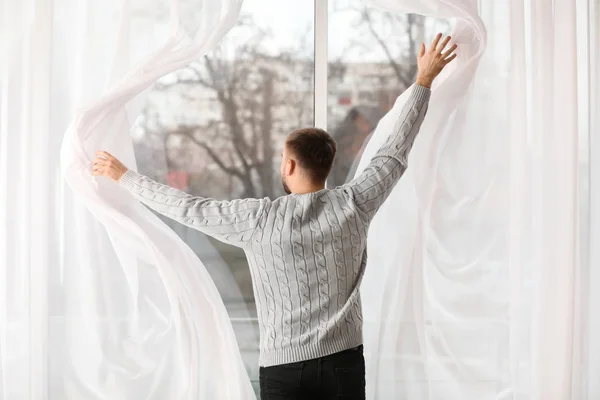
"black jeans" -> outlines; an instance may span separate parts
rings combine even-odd
[[[365,366],[363,352],[363,345],[327,356],[311,360],[269,367],[261,367],[259,372],[261,400],[323,400],[348,399],[365,400]]]

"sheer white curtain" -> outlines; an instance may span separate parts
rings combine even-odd
[[[589,106],[579,76],[590,72],[578,62],[577,23],[583,23],[576,10],[590,6],[588,1],[515,0],[495,2],[468,0],[391,1],[371,0],[373,4],[391,12],[412,12],[455,20],[452,37],[459,45],[459,57],[434,84],[429,112],[409,161],[409,170],[373,222],[369,235],[369,263],[362,288],[366,325],[367,379],[369,399],[594,399],[600,395],[586,389],[586,375],[592,380],[600,371],[590,371],[581,361],[595,339],[587,333],[582,306],[591,296],[578,251],[578,114]],[[385,139],[407,96],[400,96],[393,110],[380,122],[361,160],[359,171]]]
[[[429,113],[410,160],[410,168],[369,231],[369,266],[363,285],[369,399],[593,399],[600,396],[595,378],[598,374],[597,308],[593,288],[598,275],[578,258],[577,213],[578,118],[593,95],[582,96],[586,83],[597,88],[597,77],[586,81],[576,28],[592,0],[519,0],[493,1],[457,0],[371,0],[372,4],[392,12],[412,12],[454,20],[453,38],[460,44],[460,56],[436,83]],[[134,166],[128,129],[149,84],[211,49],[237,19],[240,0],[101,0],[1,0],[0,15],[0,398],[5,399],[237,399],[254,398],[223,303],[203,265],[171,230],[114,185],[89,177],[89,163],[96,149],[107,149]],[[401,96],[392,111],[381,121],[362,158],[363,167],[384,140],[405,98]],[[588,53],[590,74],[597,69],[597,46]],[[598,238],[592,225],[591,240]]]
[[[598,208],[593,206],[600,203],[600,144],[598,132],[600,132],[600,67],[600,7],[600,3],[592,2],[589,9],[589,24],[586,30],[590,36],[588,63],[590,67],[589,79],[586,83],[589,89],[590,108],[588,113],[589,129],[589,164],[585,170],[589,175],[589,186],[582,185],[589,201],[588,213],[590,217],[585,223],[583,231],[589,235],[589,259],[588,263],[590,267],[584,276],[590,279],[584,286],[590,291],[587,301],[587,331],[590,338],[600,338],[600,314],[597,309],[600,302],[600,291],[596,290],[600,285],[600,269],[594,266],[600,265],[600,215]],[[600,340],[590,340],[587,349],[587,357],[583,357],[582,364],[586,373],[587,381],[587,394],[600,394],[600,380],[594,378],[593,373],[600,369]]]
[[[237,20],[242,0],[203,1],[69,0],[0,1],[1,56],[0,75],[0,399],[143,399],[254,398],[224,305],[205,268],[190,249],[156,217],[113,184],[92,178],[89,167],[95,151],[103,148],[122,158],[130,167],[135,165],[129,130],[137,106],[144,97],[139,94],[160,77],[183,66],[210,50]]]

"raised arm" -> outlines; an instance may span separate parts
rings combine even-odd
[[[438,34],[428,50],[421,44],[418,56],[418,74],[415,85],[408,89],[412,91],[388,139],[371,160],[369,164],[359,176],[345,186],[345,190],[350,190],[357,207],[371,219],[387,198],[407,168],[407,158],[427,112],[432,82],[446,65],[456,57],[453,51],[457,48],[456,44],[444,51],[450,40],[449,36],[440,42],[442,35]]]
[[[128,169],[118,160],[107,152],[99,152],[97,158],[94,162],[94,175],[100,175],[105,176],[117,182],[143,203],[157,212],[185,225],[198,230],[224,242],[242,247],[245,245],[256,228],[259,220],[268,205],[269,199],[248,199],[228,201],[219,201],[212,199],[192,196],[177,189],[159,183]]]

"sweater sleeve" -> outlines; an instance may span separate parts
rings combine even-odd
[[[139,200],[153,210],[161,214],[185,225],[198,230],[223,242],[242,247],[248,242],[258,224],[259,220],[266,208],[269,201],[268,199],[249,199],[226,201],[219,201],[212,199],[192,196],[174,188],[161,184],[133,171],[129,170],[121,177],[120,185],[131,193]]]
[[[367,215],[370,221],[389,195],[407,168],[407,159],[421,125],[425,117],[430,97],[430,89],[415,84],[408,100],[404,106],[389,138],[373,157],[368,165],[360,175],[344,186],[345,190],[349,191],[358,209]]]

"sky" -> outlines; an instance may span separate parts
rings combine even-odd
[[[299,38],[309,32],[312,46],[314,34],[314,0],[245,0],[242,9],[242,13],[250,14],[258,25],[262,27],[268,27],[273,34],[273,38],[269,44],[272,48],[279,47],[298,42]],[[363,4],[364,0],[329,0],[330,15],[328,21],[328,50],[330,59],[336,59],[343,54],[350,42],[355,39],[357,33],[353,27],[355,16],[352,12],[339,12],[332,13],[335,4],[337,8],[355,4]],[[373,53],[369,57],[385,59],[383,54],[379,55]]]
[[[250,14],[259,26],[269,28],[273,35],[273,39],[268,44],[273,48],[279,48],[299,41],[299,37],[305,36],[309,32],[311,48],[313,44],[314,30],[314,0],[245,0],[242,9],[242,13]],[[357,16],[357,12],[344,10],[351,6],[361,6],[365,4],[364,0],[328,0],[329,9],[328,26],[328,52],[330,59],[338,59],[343,53],[346,60],[351,59],[355,61],[377,61],[386,60],[386,56],[379,50],[379,46],[373,45],[376,50],[357,53],[348,53],[348,46],[353,40],[360,39],[364,42],[364,37],[358,36],[365,33],[356,30],[354,26]],[[398,35],[394,35],[394,39],[403,39]],[[232,42],[234,34],[228,39]],[[397,32],[401,32],[401,27]]]
[[[244,0],[242,8],[242,16],[249,15],[258,26],[270,32],[269,38],[261,44],[275,54],[291,47],[297,48],[304,37],[305,43],[305,51],[300,56],[311,56],[314,49],[314,0]],[[328,21],[328,52],[330,60],[338,60],[343,54],[346,61],[383,61],[387,59],[377,44],[373,43],[372,50],[359,49],[355,46],[353,52],[348,52],[349,44],[358,39],[365,44],[365,32],[355,29],[355,22],[358,16],[355,11],[343,11],[350,6],[364,6],[364,0],[316,0],[328,3],[329,8]],[[168,19],[168,12],[164,5],[164,0],[135,0],[140,12],[150,9],[144,5],[147,1],[155,1],[156,9],[160,16],[151,18],[138,18],[138,32],[145,32],[139,37],[148,42],[148,46],[153,47],[157,41],[163,40],[169,35],[169,29],[166,23]],[[231,52],[241,44],[248,40],[248,32],[242,28],[236,27],[222,40],[220,48],[227,53]],[[402,41],[404,36],[402,30],[402,25],[394,28],[396,34],[389,37],[394,41]],[[191,8],[199,0],[190,0]],[[161,19],[161,23],[157,25],[155,18]],[[145,46],[140,47],[143,54]],[[190,16],[194,20],[199,16]]]

